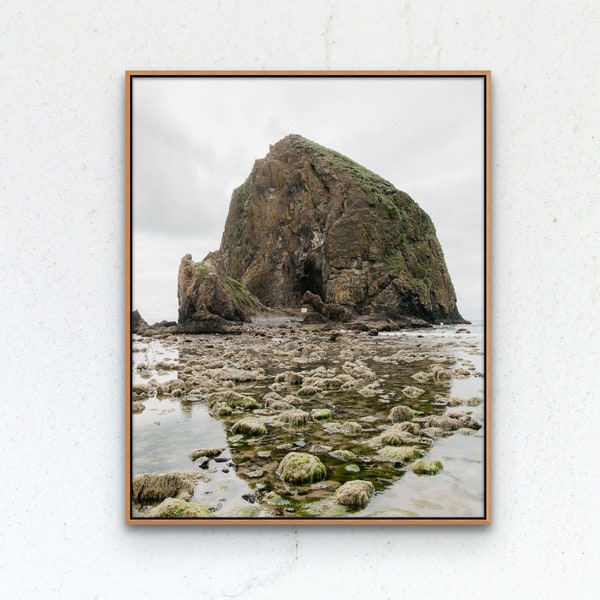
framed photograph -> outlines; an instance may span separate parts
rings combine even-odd
[[[133,72],[126,72],[126,523],[133,524],[485,524],[491,521],[490,273],[491,79],[490,71],[416,72]]]

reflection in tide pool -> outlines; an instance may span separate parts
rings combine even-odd
[[[225,432],[222,423],[212,418],[203,403],[183,403],[176,399],[155,397],[145,400],[145,410],[141,413],[132,415],[132,477],[145,473],[163,473],[176,471],[191,472],[198,469],[187,456],[192,450],[200,448],[225,448],[223,456],[229,457]],[[217,517],[234,517],[265,516],[259,507],[246,500],[242,496],[252,496],[252,491],[246,482],[237,476],[234,469],[212,459],[207,469],[202,471],[202,480],[196,487],[192,501],[202,504],[212,509]],[[134,352],[134,384],[148,382],[141,378],[136,368],[140,363],[153,364],[169,358],[177,360],[177,351],[165,348],[159,341],[153,340],[139,352]],[[177,377],[177,370],[171,370],[159,374],[154,370],[151,375],[156,381],[161,383]]]
[[[428,453],[427,460],[441,460],[444,469],[436,476],[419,476],[409,471],[382,493],[375,495],[365,510],[355,513],[353,517],[406,517],[439,518],[459,515],[466,518],[480,518],[484,516],[485,463],[484,448],[485,442],[485,427],[469,435],[456,434],[436,440]],[[484,372],[483,337],[483,323],[477,322],[467,326],[468,333],[456,334],[456,326],[442,326],[427,330],[419,330],[402,335],[418,336],[424,345],[436,345],[449,337],[466,342],[471,345],[449,346],[447,352],[458,359],[470,359],[479,371]],[[473,397],[484,397],[485,378],[470,377],[466,379],[452,379],[450,396],[467,400]],[[464,405],[458,405],[448,410],[470,412],[480,423],[485,423],[485,404],[475,408]],[[399,335],[394,333],[385,335]]]

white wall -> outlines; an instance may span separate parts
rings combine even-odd
[[[4,1],[0,15],[0,146],[2,354],[0,437],[4,453],[2,464],[0,579],[10,598],[341,598],[594,598],[600,561],[598,449],[598,305],[599,142],[598,3],[590,1],[384,1],[224,2]],[[123,524],[123,331],[124,295],[123,142],[125,69],[209,69],[489,69],[493,70],[494,398],[493,526],[486,527],[128,528]]]

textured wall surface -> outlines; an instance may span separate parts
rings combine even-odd
[[[595,598],[600,560],[598,498],[599,344],[599,138],[598,3],[586,1],[411,1],[199,2],[44,2],[4,0],[0,14],[0,149],[2,350],[0,357],[2,467],[0,577],[11,598],[311,598]],[[493,525],[487,527],[127,528],[124,523],[123,329],[124,299],[124,69],[208,69],[280,69],[491,69],[493,73],[493,293],[493,419]]]

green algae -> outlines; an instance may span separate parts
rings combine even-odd
[[[437,460],[430,461],[426,460],[418,460],[411,466],[411,470],[415,473],[419,475],[434,475],[438,474],[443,467],[441,461]]]
[[[325,466],[318,457],[307,453],[297,452],[291,452],[284,457],[279,466],[278,471],[283,481],[297,484],[306,483],[310,483],[322,480],[326,477],[327,470]]]

